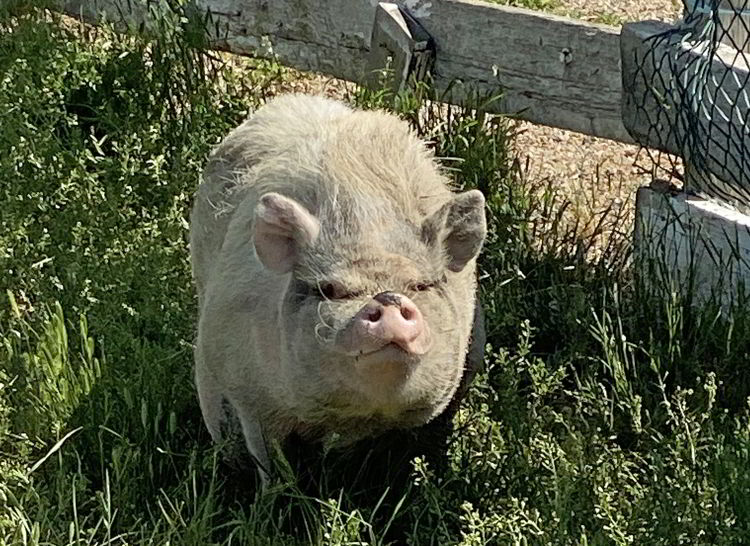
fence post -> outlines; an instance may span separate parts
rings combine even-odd
[[[714,35],[718,42],[739,52],[750,52],[750,0],[717,0],[692,0],[685,3],[685,22],[691,25],[697,30],[706,25],[713,25],[712,35],[703,37],[711,39]],[[750,214],[750,194],[736,184],[732,184],[685,158],[685,189],[707,197],[718,199]],[[713,9],[717,9],[718,18],[714,19]]]
[[[640,127],[641,144],[660,143],[683,158],[685,166],[685,191],[665,191],[653,186],[638,189],[636,205],[635,248],[644,281],[659,293],[679,292],[695,303],[717,300],[725,307],[750,294],[750,181],[748,161],[750,139],[749,126],[750,56],[740,50],[748,50],[748,27],[750,23],[750,0],[686,0],[683,23],[673,31],[660,32],[654,27],[648,45],[633,47],[635,36],[648,30],[644,26],[632,25],[623,29],[623,60],[624,118],[629,129]]]
[[[724,31],[721,41],[726,44],[740,51],[750,52],[750,3],[746,0],[721,0],[719,7],[719,17],[721,26]]]
[[[434,40],[410,14],[397,4],[389,2],[379,2],[376,9],[366,70],[365,83],[376,90],[386,81],[390,88],[397,92],[416,81],[423,80],[430,72],[435,56],[435,47]]]

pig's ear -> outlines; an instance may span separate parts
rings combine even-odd
[[[309,246],[317,239],[320,229],[319,221],[298,202],[277,193],[265,193],[260,199],[255,210],[254,233],[254,244],[258,258],[264,266],[276,272],[285,273],[291,270],[297,261],[300,249],[305,246]]]
[[[454,272],[460,272],[470,260],[478,255],[486,235],[486,224],[484,208],[485,202],[483,195],[479,190],[471,190],[456,195],[431,216],[424,221],[422,228],[422,238],[429,245],[441,245],[447,258],[447,268]]]

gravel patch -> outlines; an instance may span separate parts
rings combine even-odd
[[[673,21],[681,16],[683,6],[681,1],[676,0],[562,0],[562,6],[555,11],[587,21],[610,22],[617,25],[626,22],[651,19],[666,21]]]

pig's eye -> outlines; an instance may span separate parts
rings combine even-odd
[[[422,281],[414,283],[409,286],[409,289],[416,292],[424,292],[429,290],[447,281],[444,275],[440,280],[432,281]]]
[[[322,283],[319,288],[322,296],[327,299],[334,299],[336,295],[336,287],[331,283]]]
[[[434,287],[436,283],[434,282],[417,282],[419,283],[414,283],[410,288],[415,291],[418,292],[424,292]]]
[[[322,297],[327,300],[339,300],[352,298],[357,296],[358,294],[349,290],[345,287],[337,283],[331,282],[323,282],[319,284],[319,292]]]

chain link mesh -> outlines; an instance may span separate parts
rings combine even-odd
[[[633,97],[636,114],[648,127],[644,144],[660,149],[674,151],[685,161],[685,188],[702,196],[716,199],[748,211],[750,207],[750,21],[750,0],[683,0],[684,18],[679,25],[651,37],[645,55],[635,59],[635,88],[643,90],[641,97]],[[667,174],[673,177],[674,169]],[[650,156],[655,166],[657,160]]]

